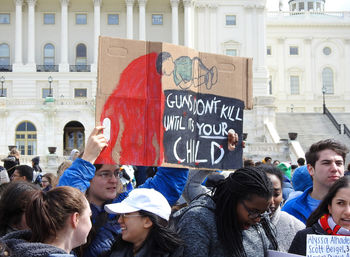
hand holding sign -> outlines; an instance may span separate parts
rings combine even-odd
[[[102,133],[103,128],[104,130],[104,126],[98,126],[93,129],[93,130],[88,139],[82,158],[83,159],[93,164],[99,155],[103,148],[107,146],[107,142],[106,138]]]
[[[238,135],[239,134],[235,133],[235,130],[231,129],[228,132],[228,150],[230,151],[234,151],[239,140]]]

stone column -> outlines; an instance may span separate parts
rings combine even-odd
[[[147,1],[148,0],[138,0],[139,6],[139,40],[146,40],[146,21],[145,12],[145,8]]]
[[[133,39],[133,10],[134,0],[125,0],[127,7],[127,39]]]
[[[28,55],[27,66],[30,71],[34,72],[36,71],[35,58],[35,8],[36,0],[27,0],[28,6]]]
[[[193,47],[192,32],[192,0],[183,0],[184,8],[184,45],[188,47]]]
[[[69,72],[68,53],[68,8],[69,0],[60,0],[61,2],[61,59],[59,67],[59,71],[62,72]]]
[[[345,72],[344,79],[345,83],[343,84],[346,85],[344,91],[345,89],[345,93],[344,100],[349,100],[350,98],[350,72]],[[350,39],[346,39],[344,40],[345,48],[345,56],[343,64],[344,66],[342,67],[347,67],[347,66],[350,61]],[[345,109],[346,112],[350,112],[350,108],[345,105],[347,109]]]
[[[217,33],[218,29],[217,28],[217,10],[218,4],[216,3],[210,3],[209,6],[209,13],[210,23],[209,21],[210,27],[210,52],[213,53],[217,53],[217,37],[218,39]]]
[[[288,86],[289,84],[288,78],[285,77],[285,54],[286,56],[285,49],[285,38],[278,38],[277,56],[279,69],[278,70],[278,77],[276,80],[278,88],[277,94],[277,98],[281,100],[285,100],[287,96],[286,92],[289,92]]]
[[[15,44],[15,62],[13,66],[13,70],[16,71],[19,66],[20,68],[23,64],[22,51],[22,8],[23,0],[15,0],[16,10],[16,17]]]
[[[253,7],[248,4],[247,4],[243,7],[245,7],[244,11],[245,15],[245,27],[244,31],[245,35],[245,42],[246,43],[242,44],[242,56],[249,57],[253,57],[253,36],[251,31],[253,30],[253,21],[252,23],[253,17]],[[253,62],[253,66],[254,64],[256,62]]]
[[[253,57],[255,61],[254,80],[255,80],[254,87],[254,96],[269,96],[268,84],[269,76],[266,61],[266,12],[265,5],[261,4],[256,6],[253,10],[254,35],[257,35],[257,40],[254,40],[254,49],[255,49]]]
[[[257,25],[258,30],[257,31],[258,39],[256,43],[259,45],[256,48],[258,52],[257,51],[258,63],[258,69],[265,71],[263,72],[267,71],[266,60],[266,13],[265,9],[266,10],[264,5],[257,7]]]
[[[314,98],[314,93],[312,92],[317,92],[316,95],[318,95],[322,90],[317,88],[313,88],[313,85],[315,85],[315,81],[313,76],[315,69],[316,71],[314,64],[312,60],[314,59],[313,56],[312,42],[312,38],[306,38],[305,40],[304,38],[305,54],[305,83],[305,90],[306,91],[302,92],[302,77],[300,77],[300,94],[304,96],[305,96],[306,99],[310,100]]]
[[[102,2],[102,0],[93,0],[94,4],[94,56],[93,63],[91,66],[91,71],[96,72],[97,72],[98,54],[98,46],[100,31],[100,9]]]
[[[210,37],[210,31],[208,22],[209,22],[206,16],[207,4],[205,3],[200,2],[196,2],[194,8],[196,8],[197,14],[197,23],[202,25],[200,26],[199,26],[197,31],[193,31],[193,32],[197,38],[197,42],[196,47],[197,50],[203,52],[207,52],[206,46]]]
[[[179,38],[178,13],[178,8],[179,0],[170,0],[171,4],[172,12],[172,43],[178,45],[179,43]]]

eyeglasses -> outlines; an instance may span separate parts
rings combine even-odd
[[[141,217],[144,215],[138,214],[133,214],[127,213],[123,213],[118,215],[124,218],[133,217]]]
[[[262,218],[268,216],[271,214],[271,211],[269,210],[262,213],[256,210],[252,210],[247,207],[244,202],[245,201],[241,201],[242,204],[248,213],[248,216],[249,218],[255,220],[253,219]]]
[[[42,183],[49,183],[49,181],[43,180],[42,179]]]
[[[103,178],[104,179],[110,179],[114,176],[116,178],[120,178],[122,177],[122,173],[119,172],[119,170],[115,170],[114,172],[108,171],[103,171],[96,174],[98,176]]]

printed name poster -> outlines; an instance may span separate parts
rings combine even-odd
[[[150,42],[104,37],[100,37],[99,54],[98,85],[96,103],[96,123],[105,125],[104,133],[108,140],[108,146],[101,153],[95,163],[124,164],[150,166],[183,167],[205,169],[217,169],[224,170],[237,168],[242,166],[242,146],[243,108],[252,109],[252,60],[248,58],[233,57],[199,52],[183,46],[178,46],[166,43]],[[231,128],[239,135],[239,141],[234,151],[228,151],[228,142],[227,135]]]
[[[307,257],[350,257],[350,236],[342,236],[320,235],[307,235],[307,246],[306,253]]]

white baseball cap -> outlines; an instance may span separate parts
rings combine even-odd
[[[147,211],[156,215],[168,221],[171,213],[171,208],[167,200],[162,194],[157,191],[153,189],[142,188],[138,188],[133,190],[129,193],[128,197],[121,202],[120,203],[108,204],[104,206],[105,211],[109,213],[116,214],[128,213],[135,212],[141,210]]]

